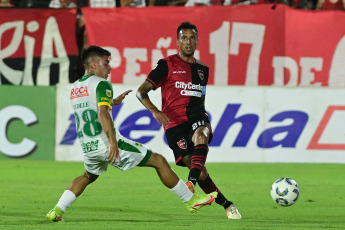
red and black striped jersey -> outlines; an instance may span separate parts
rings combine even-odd
[[[161,88],[162,102],[162,111],[169,117],[170,121],[169,125],[165,127],[165,130],[173,127],[200,116],[204,116],[206,112],[204,104],[204,99],[206,92],[206,86],[208,81],[209,71],[209,67],[198,60],[195,60],[192,64],[183,60],[176,54],[160,60],[150,73],[146,80],[153,84],[155,90],[160,87]]]

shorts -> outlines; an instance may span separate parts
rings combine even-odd
[[[183,166],[187,166],[181,161],[184,156],[192,154],[194,151],[194,144],[192,141],[192,137],[196,129],[203,126],[207,127],[210,131],[211,135],[209,139],[209,144],[211,141],[213,136],[211,127],[210,122],[207,116],[205,116],[200,119],[196,119],[185,122],[177,126],[167,129],[165,133],[166,135],[169,146],[173,151],[176,165]]]
[[[121,161],[120,165],[117,160],[111,165],[123,171],[131,169],[137,166],[144,166],[151,156],[152,152],[153,151],[140,143],[130,140],[124,137],[122,137],[117,139],[118,143],[119,153]],[[110,164],[106,159],[109,151],[108,149],[99,152],[99,154],[90,156],[84,153],[84,164],[86,171],[92,174],[96,175],[100,175],[107,171],[108,164]]]

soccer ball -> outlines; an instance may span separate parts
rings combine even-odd
[[[290,206],[292,205],[298,200],[300,191],[299,187],[296,181],[290,178],[280,178],[275,181],[272,185],[271,190],[271,196],[274,202],[275,202],[279,205],[284,206]]]

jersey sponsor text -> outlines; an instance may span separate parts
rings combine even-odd
[[[71,94],[70,99],[72,99],[80,97],[89,96],[88,90],[86,85],[85,87],[81,86],[83,87],[79,87],[73,88],[71,90]]]
[[[179,81],[178,80],[175,84],[175,86],[177,89],[181,88],[185,90],[187,89],[198,90],[202,91],[203,90],[203,86],[199,84],[197,85],[190,82],[188,83],[183,82]]]

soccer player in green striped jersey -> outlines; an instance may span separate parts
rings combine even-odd
[[[155,168],[162,183],[180,198],[184,202],[187,209],[191,212],[197,212],[201,207],[211,204],[217,196],[217,192],[203,195],[196,195],[192,193],[181,179],[177,176],[163,156],[154,152],[147,147],[137,142],[128,139],[122,136],[114,125],[111,111],[113,105],[119,105],[132,90],[126,91],[113,100],[113,91],[112,84],[106,80],[111,68],[109,64],[110,52],[98,46],[91,46],[82,54],[82,59],[85,69],[85,75],[74,83],[70,94],[70,98],[74,112],[76,122],[77,134],[83,150],[85,171],[82,175],[74,179],[66,191],[64,191],[57,204],[46,216],[50,221],[62,221],[62,216],[67,209],[84,190],[87,186],[93,182],[102,174],[107,170],[109,164],[123,171],[131,169],[137,166],[143,166]]]

